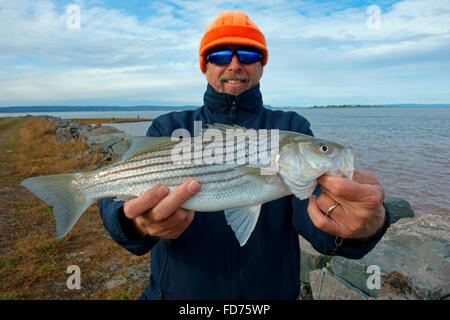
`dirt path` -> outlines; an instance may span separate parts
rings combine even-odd
[[[12,210],[9,203],[15,202],[20,195],[23,194],[23,190],[18,190],[14,182],[14,178],[12,178],[12,169],[5,160],[13,150],[7,148],[3,148],[4,140],[12,134],[18,131],[23,122],[16,122],[0,131],[0,149],[3,154],[0,164],[0,254],[7,252],[9,250],[5,245],[4,239],[8,233],[7,231],[8,221],[8,216]]]

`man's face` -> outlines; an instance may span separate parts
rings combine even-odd
[[[227,93],[233,95],[237,95],[254,86],[260,81],[263,73],[263,67],[260,60],[252,64],[244,64],[239,61],[237,56],[233,55],[231,62],[226,65],[216,65],[207,61],[206,68],[206,78],[210,85],[218,92]],[[257,50],[248,47],[244,47],[237,45],[230,45],[226,46],[222,46],[209,51],[232,50],[237,49],[257,51]]]

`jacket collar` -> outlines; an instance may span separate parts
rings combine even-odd
[[[250,114],[255,114],[263,108],[263,102],[259,82],[258,84],[236,96],[225,93],[216,92],[208,83],[207,89],[204,95],[204,107],[209,115],[217,121],[224,123],[224,121],[231,123],[239,123],[241,119],[245,119]]]

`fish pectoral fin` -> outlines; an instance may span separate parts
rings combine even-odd
[[[227,222],[231,227],[235,234],[241,246],[245,245],[250,236],[254,229],[258,220],[260,214],[261,204],[256,205],[229,209],[224,211]]]
[[[125,161],[133,157],[141,152],[157,146],[163,144],[175,144],[179,141],[172,141],[170,137],[153,137],[141,136],[137,136],[132,138],[130,147],[128,149],[122,157],[121,162]]]
[[[317,185],[317,181],[313,180],[310,182],[303,183],[289,178],[284,178],[283,176],[283,181],[284,181],[291,191],[298,199],[303,200],[309,198],[315,189]]]
[[[130,195],[120,195],[118,196],[112,200],[116,201],[126,201],[136,198],[136,196]]]

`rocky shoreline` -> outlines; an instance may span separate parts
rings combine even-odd
[[[121,157],[129,147],[131,143],[132,135],[123,132],[111,126],[84,124],[86,123],[63,119],[50,116],[43,116],[46,120],[54,122],[56,129],[56,140],[68,143],[75,139],[78,139],[86,142],[89,147],[87,154],[98,150],[102,156],[102,160],[96,167],[101,167],[106,163],[113,162]]]
[[[431,214],[416,216],[408,202],[400,198],[387,196],[385,200],[391,212],[391,226],[383,238],[372,251],[361,259],[352,260],[337,256],[326,256],[319,253],[303,238],[299,237],[301,252],[301,291],[299,299],[332,300],[403,299],[401,300],[420,299],[434,300],[450,299],[450,219],[448,215]],[[55,122],[57,140],[67,142],[77,139],[85,141],[89,147],[88,154],[98,149],[103,159],[97,166],[100,167],[121,157],[129,147],[132,136],[110,126],[85,124],[81,122],[66,120],[45,115],[44,119]]]
[[[302,285],[310,288],[310,294],[313,299],[400,299],[404,300],[419,299],[436,300],[447,298],[450,291],[450,265],[449,261],[450,227],[450,217],[434,214],[430,214],[423,216],[402,218],[392,224],[382,239],[373,250],[361,259],[353,260],[337,256],[331,257],[322,255],[315,251],[306,240],[300,238],[301,248],[301,277]],[[385,201],[390,207],[390,200],[388,196]]]

